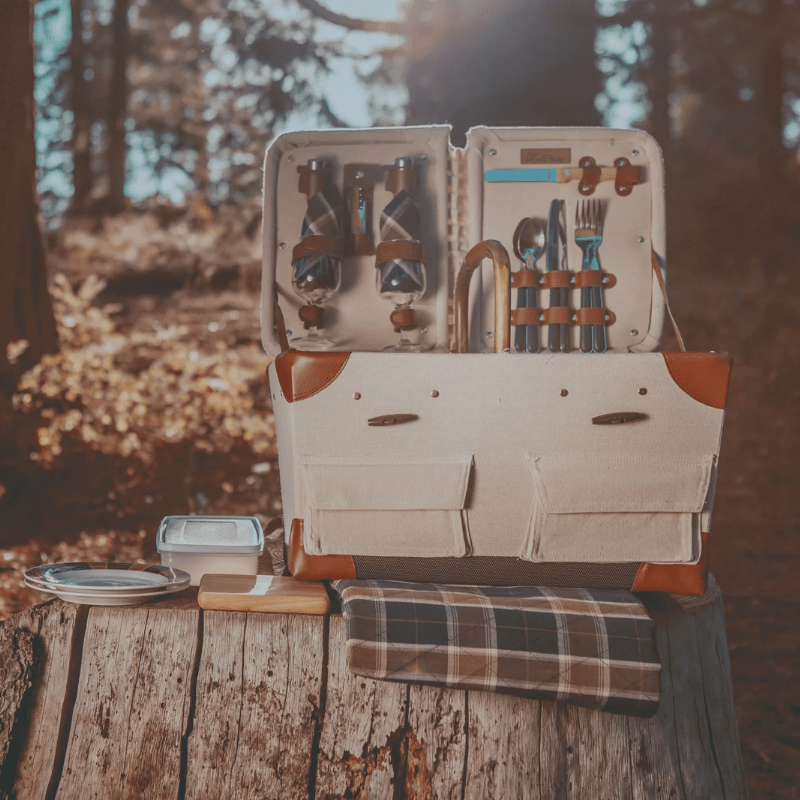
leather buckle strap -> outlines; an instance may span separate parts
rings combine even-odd
[[[300,258],[312,255],[330,255],[341,259],[343,256],[343,243],[341,239],[335,237],[324,235],[310,235],[302,238],[293,249],[292,254],[292,265]]]
[[[413,260],[423,262],[425,261],[424,248],[421,242],[414,240],[393,240],[379,243],[376,248],[376,268],[387,261],[402,260]]]

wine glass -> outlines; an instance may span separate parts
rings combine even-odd
[[[400,340],[397,344],[384,348],[385,351],[398,352],[421,352],[427,349],[425,345],[413,343],[407,337],[407,331],[416,328],[416,311],[410,307],[413,303],[424,295],[426,288],[426,273],[424,265],[421,261],[406,259],[397,259],[382,263],[376,271],[377,275],[377,290],[381,298],[394,302],[395,308],[389,318],[400,333]]]
[[[298,258],[292,266],[292,285],[295,292],[308,303],[300,308],[299,315],[308,331],[307,336],[293,338],[290,343],[299,350],[325,350],[337,346],[335,341],[319,335],[317,330],[321,325],[323,317],[322,305],[326,302],[339,290],[341,283],[341,258],[328,254],[314,254]]]

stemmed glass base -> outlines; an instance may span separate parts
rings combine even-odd
[[[400,343],[383,348],[384,353],[385,352],[418,353],[423,352],[429,348],[422,344],[412,342],[401,333]]]
[[[316,332],[316,328],[311,327],[309,331],[308,335],[304,337],[296,337],[290,340],[290,344],[296,349],[311,351],[319,351],[331,349],[336,347],[337,343],[331,339],[321,336]]]

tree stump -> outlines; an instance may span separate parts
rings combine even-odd
[[[374,681],[349,674],[345,662],[345,623],[339,614],[328,618],[200,610],[193,594],[132,608],[73,607],[56,600],[3,622],[7,643],[18,630],[30,633],[37,656],[26,713],[9,732],[14,764],[5,763],[1,788],[19,800],[113,798],[318,798],[393,798],[536,798],[629,798],[633,800],[730,800],[747,798],[732,693],[721,596],[713,580],[703,598],[674,598],[673,609],[656,615],[658,648],[663,663],[661,708],[654,718],[646,720],[505,695]]]

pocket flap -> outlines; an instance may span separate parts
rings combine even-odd
[[[309,508],[332,511],[357,510],[459,510],[464,508],[473,456],[466,454],[440,457],[365,458],[347,457],[300,456]]]
[[[545,514],[649,512],[678,513],[698,513],[702,511],[708,491],[715,457],[711,455],[691,457],[616,455],[586,455],[559,454],[525,457],[531,469],[540,507]]]

